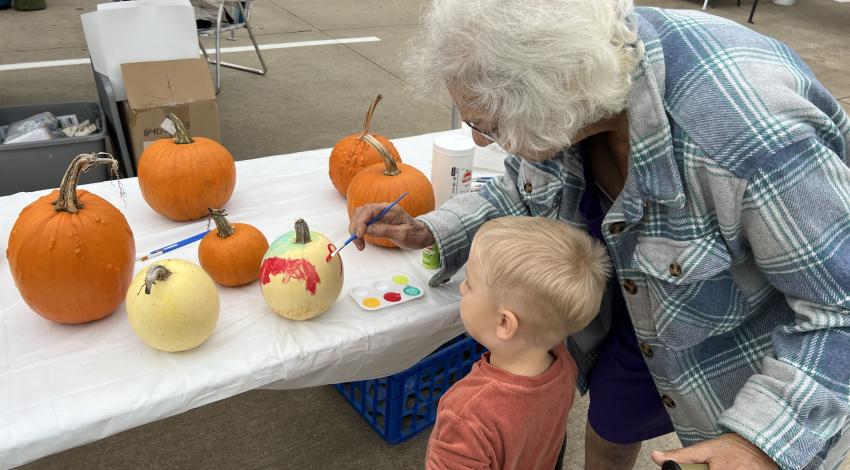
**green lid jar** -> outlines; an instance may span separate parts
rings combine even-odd
[[[441,266],[441,261],[439,251],[436,243],[431,246],[424,248],[422,254],[422,262],[424,266],[428,269],[439,269]]]

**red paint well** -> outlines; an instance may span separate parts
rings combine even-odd
[[[321,282],[318,274],[314,265],[305,259],[287,259],[275,257],[271,257],[264,260],[260,270],[260,280],[262,284],[267,284],[271,282],[270,277],[274,275],[283,275],[282,283],[287,283],[293,279],[304,281],[306,290],[315,296],[317,284]]]
[[[384,299],[390,302],[397,302],[401,300],[401,294],[397,292],[388,292],[383,295]]]

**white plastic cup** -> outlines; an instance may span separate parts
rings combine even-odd
[[[435,202],[437,209],[452,197],[470,191],[471,187],[473,164],[476,145],[471,137],[460,132],[453,132],[438,136],[434,138],[431,175],[431,180],[435,195]]]

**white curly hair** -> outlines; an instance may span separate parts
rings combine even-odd
[[[632,0],[433,0],[423,13],[420,33],[410,42],[404,63],[410,87],[415,94],[445,99],[446,91],[458,102],[462,111],[475,116],[474,122],[495,130],[498,143],[512,153],[536,153],[556,151],[568,146],[579,131],[592,123],[614,116],[624,109],[631,84],[631,74],[644,53],[635,29],[628,19],[633,7]]]

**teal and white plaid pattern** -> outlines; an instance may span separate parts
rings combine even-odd
[[[631,143],[630,172],[624,189],[605,218],[603,229],[620,281],[631,280],[638,286],[635,294],[624,293],[638,340],[652,347],[654,354],[646,360],[660,393],[669,397],[675,406],[667,408],[680,438],[686,446],[732,430],[755,443],[785,469],[821,468],[828,451],[847,452],[836,445],[850,413],[850,123],[847,116],[798,56],[784,45],[727,20],[697,12],[638,8],[632,18],[645,48],[645,58],[635,72],[628,107]],[[421,217],[437,238],[444,266],[431,283],[441,283],[465,263],[472,237],[485,220],[506,215],[529,215],[556,218],[583,228],[579,202],[585,183],[577,147],[541,164],[508,157],[505,177],[493,181],[479,193],[459,196],[435,212]],[[594,354],[590,350],[579,364],[590,365]],[[613,223],[626,229],[616,234],[609,231]]]

